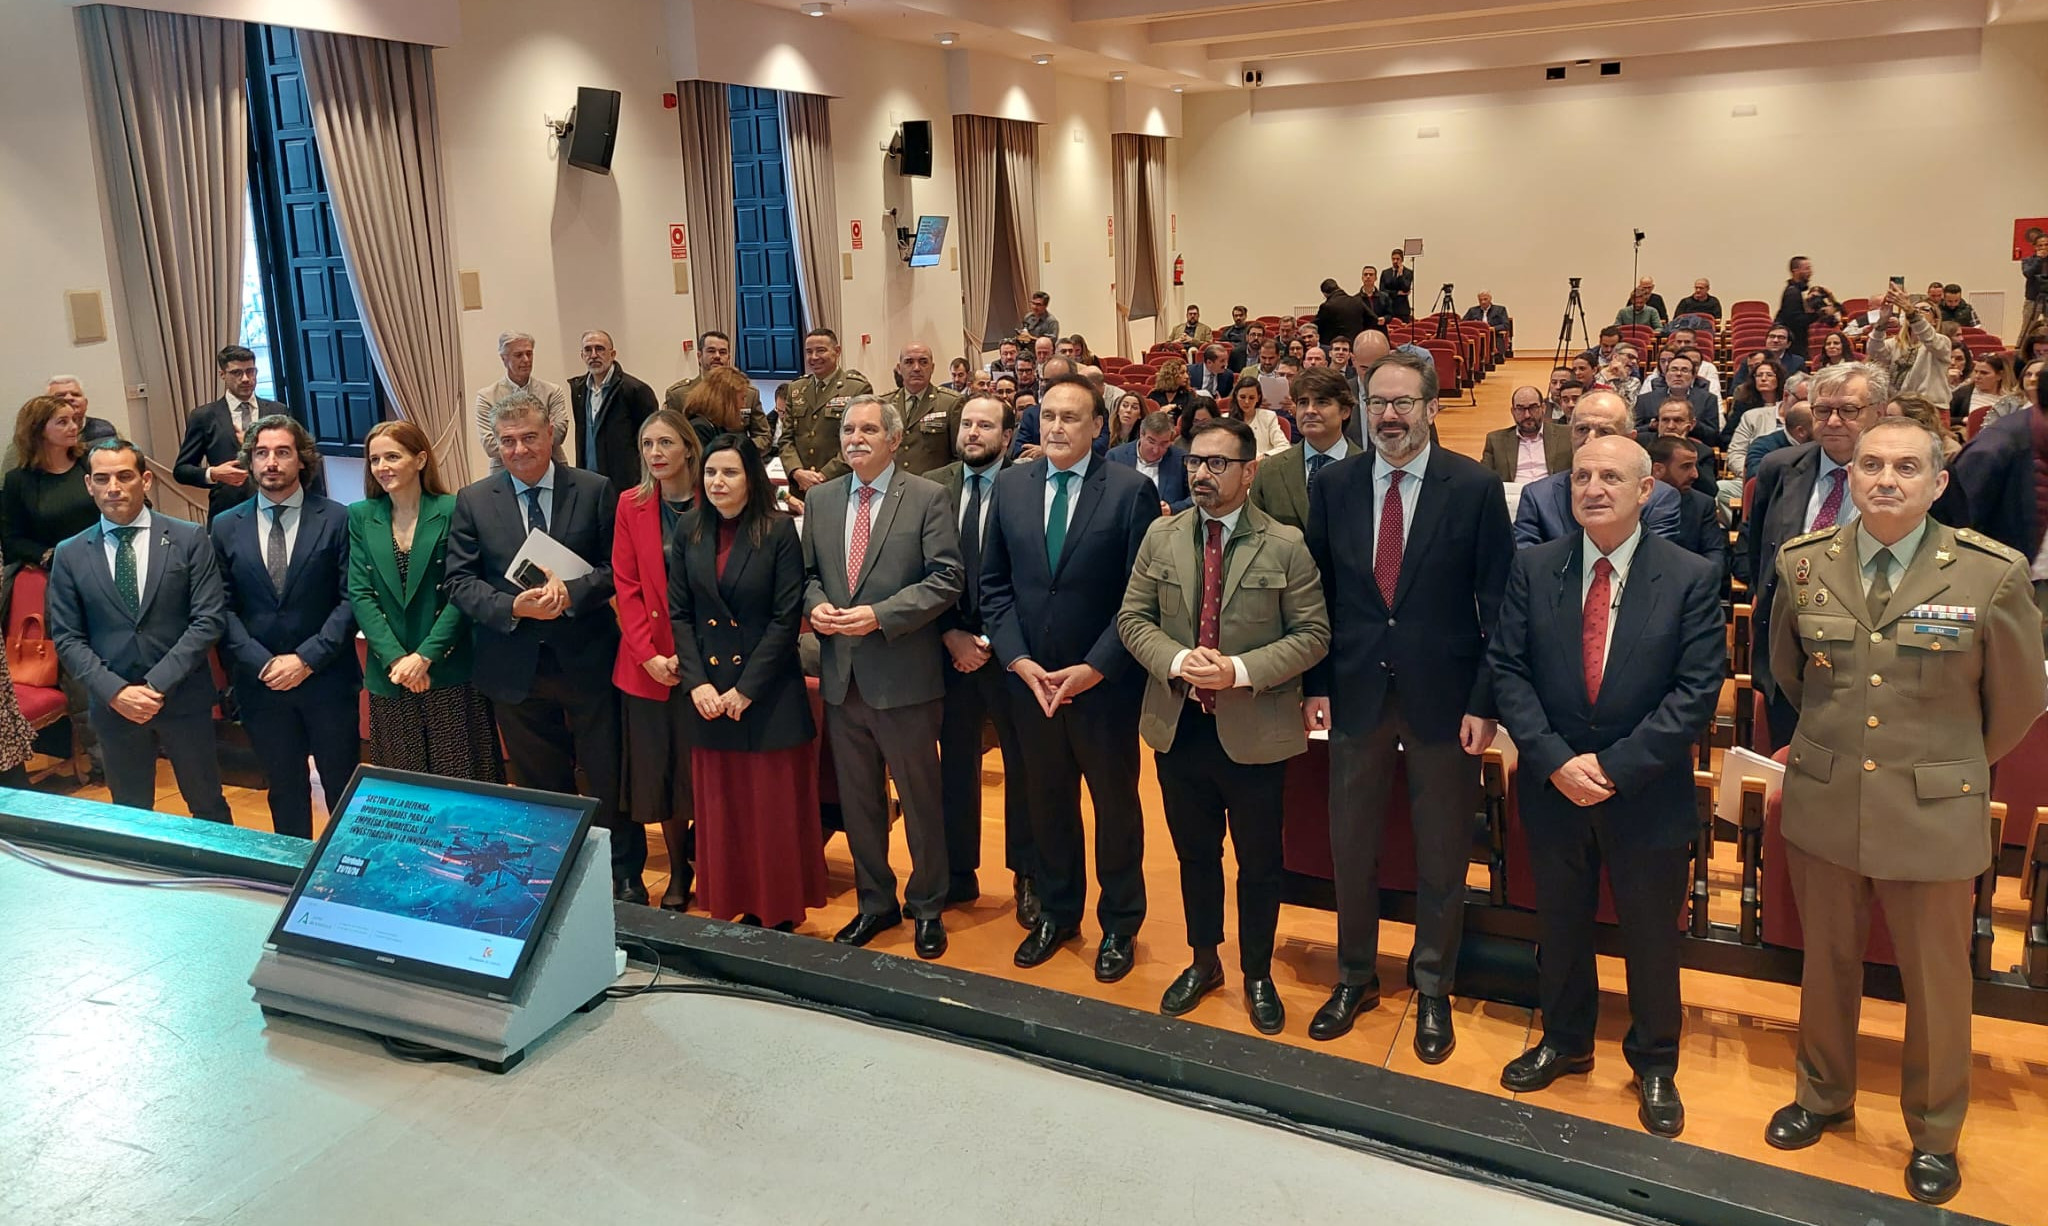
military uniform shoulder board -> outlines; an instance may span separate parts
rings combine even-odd
[[[1781,551],[1800,547],[1831,538],[1835,535],[1837,528],[1830,527],[1813,531],[1787,539],[1781,546]]]
[[[848,367],[842,368],[841,377],[858,379],[864,382],[870,382],[863,373],[856,369]]]
[[[2027,561],[2022,553],[1971,529],[1959,529],[1956,534],[1959,541],[1987,553],[2009,562],[2022,562]]]

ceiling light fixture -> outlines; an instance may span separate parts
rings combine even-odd
[[[958,35],[954,32],[939,32],[935,36],[937,42],[943,46],[952,46],[958,41]]]
[[[1126,78],[1126,74],[1120,71],[1114,72],[1110,75],[1110,80],[1114,82],[1123,82]]]
[[[1039,54],[1032,57],[1032,62],[1037,65],[1044,66],[1051,64],[1054,57],[1049,54]]]
[[[800,12],[812,17],[823,17],[830,11],[831,5],[823,0],[809,0],[798,8]]]
[[[1185,92],[1185,87],[1181,85],[1176,85],[1172,87],[1172,93],[1181,94]]]

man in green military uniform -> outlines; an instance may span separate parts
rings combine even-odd
[[[705,374],[712,369],[732,366],[732,345],[727,333],[709,329],[700,336],[698,346],[700,369],[698,376],[676,382],[668,387],[663,397],[663,407],[687,417],[687,398]],[[764,456],[768,455],[773,433],[773,424],[763,410],[758,389],[750,391],[743,413],[742,429]]]
[[[841,349],[835,331],[817,326],[805,335],[804,350],[808,374],[789,384],[789,404],[781,457],[784,471],[799,496],[814,485],[851,471],[839,455],[840,424],[849,401],[858,396],[873,394],[872,386],[861,372],[840,368]]]
[[[1907,1190],[1921,1202],[1942,1204],[1961,1187],[1955,1152],[1969,1097],[1972,974],[1967,952],[1973,918],[1973,882],[1994,854],[1989,821],[1990,764],[2017,746],[2044,707],[2043,643],[2026,563],[2019,553],[1969,530],[1955,531],[1927,517],[1947,481],[1939,439],[1909,418],[1886,418],[1864,429],[1850,465],[1849,491],[1859,513],[1855,522],[1788,539],[1778,554],[1771,630],[1774,678],[1799,713],[1782,792],[1785,856],[1805,938],[1795,1101],[1772,1116],[1765,1137],[1776,1149],[1802,1149],[1851,1116],[1856,1089],[1856,1043],[1871,900],[1881,903],[1895,947],[1907,1005],[1900,1102],[1915,1151],[1906,1168]]]
[[[931,384],[936,364],[928,346],[913,342],[902,349],[896,369],[902,385],[883,399],[898,410],[904,425],[904,437],[896,461],[907,472],[923,476],[954,461],[954,441],[958,428],[960,396],[953,391]]]

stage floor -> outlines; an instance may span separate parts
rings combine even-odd
[[[245,984],[279,900],[232,890],[148,890],[68,880],[0,854],[0,964],[8,968],[0,1021],[0,1221],[26,1223],[478,1223],[627,1220],[752,1223],[1300,1221],[1332,1206],[1370,1205],[1388,1221],[1505,1221],[1550,1226],[1611,1220],[1481,1183],[950,1044],[788,1007],[700,996],[660,995],[610,1003],[571,1021],[504,1078],[468,1066],[401,1063],[362,1034],[260,1015]],[[64,864],[128,874],[66,856]]]

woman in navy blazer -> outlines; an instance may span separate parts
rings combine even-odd
[[[643,478],[619,498],[613,542],[613,571],[621,636],[612,681],[624,694],[628,813],[641,823],[661,825],[671,871],[661,908],[681,911],[689,908],[694,881],[693,788],[690,766],[692,714],[681,690],[668,602],[667,548],[692,510],[700,455],[698,434],[682,413],[663,407],[650,414],[637,434]]]
[[[817,783],[816,729],[795,642],[802,615],[804,564],[794,521],[774,509],[774,493],[758,450],[743,434],[723,434],[707,445],[701,471],[702,502],[676,534],[669,554],[669,595],[680,681],[696,716],[692,769],[696,791],[697,863],[702,904],[712,915],[792,929],[827,898]]]
[[[396,419],[372,428],[365,441],[365,499],[349,506],[349,600],[367,645],[366,685],[369,691],[370,761],[381,766],[488,782],[503,782],[503,765],[489,702],[470,685],[471,653],[468,621],[443,593],[447,538],[455,500],[443,484],[428,439],[417,424]]]

